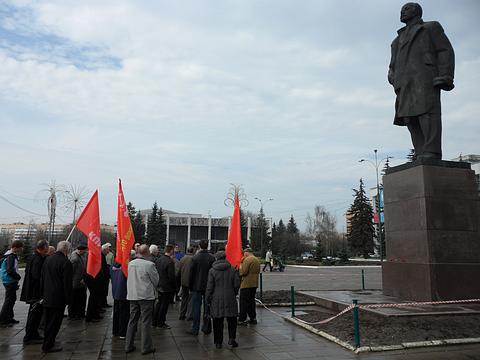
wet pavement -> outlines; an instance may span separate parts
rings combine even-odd
[[[175,360],[200,359],[282,360],[287,359],[303,360],[321,359],[344,360],[348,359],[389,360],[411,359],[415,360],[440,359],[459,360],[480,359],[480,344],[404,350],[400,351],[356,355],[329,341],[287,322],[280,317],[264,309],[258,309],[258,325],[245,327],[239,327],[237,339],[240,346],[234,350],[226,349],[218,350],[214,347],[212,334],[195,336],[185,334],[192,323],[178,320],[177,304],[170,308],[167,321],[173,328],[169,330],[152,329],[153,340],[157,353],[143,356],[139,350],[128,355],[124,353],[124,340],[111,336],[111,309],[107,311],[105,318],[100,323],[88,324],[83,321],[72,321],[65,318],[57,340],[62,343],[64,350],[59,353],[48,354],[42,358],[40,345],[23,346],[22,342],[28,306],[18,300],[15,307],[15,317],[21,322],[12,328],[0,329],[0,360],[26,359],[30,360],[45,359],[69,359],[76,360],[105,359],[162,359]],[[1,285],[0,294],[0,302],[3,303],[4,289]],[[288,313],[288,309],[274,309],[284,314]]]

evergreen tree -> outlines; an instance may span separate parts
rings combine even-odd
[[[360,180],[359,189],[357,190],[353,189],[354,193],[354,201],[350,208],[350,211],[352,215],[350,233],[346,235],[350,249],[354,255],[361,255],[365,258],[368,258],[370,253],[373,253],[374,249],[374,228],[372,220],[373,218],[373,210],[369,200],[366,195],[362,178]]]
[[[136,242],[143,244],[145,241],[145,232],[146,228],[145,226],[143,217],[140,211],[137,211],[136,209],[130,201],[127,205],[127,207],[129,214],[135,241]]]
[[[283,257],[285,256],[286,240],[286,228],[284,224],[282,219],[280,219],[275,229],[275,233],[273,234],[272,245],[272,251],[273,255],[278,255]]]
[[[409,153],[407,155],[407,159],[408,161],[406,162],[414,162],[416,160],[416,156],[415,151],[414,149],[410,149]]]
[[[382,176],[386,175],[387,172],[390,167],[389,160],[389,158],[387,157],[383,168],[381,174]]]
[[[291,217],[287,225],[286,230],[286,241],[285,252],[287,256],[295,257],[300,255],[301,250],[300,237],[299,230],[292,214]]]
[[[268,221],[267,223],[262,207],[255,220],[255,226],[252,230],[251,245],[253,250],[260,252],[261,257],[265,257],[266,249],[270,248],[271,238],[268,233]]]
[[[162,248],[165,246],[166,236],[165,237],[166,232],[163,228],[162,208],[158,208],[157,202],[155,202],[152,207],[152,211],[149,217],[147,222],[146,243],[150,245],[154,244]]]

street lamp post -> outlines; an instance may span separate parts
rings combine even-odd
[[[265,216],[264,215],[264,219],[262,219],[261,224],[261,231],[260,235],[261,245],[261,256],[263,257],[265,252],[264,245],[263,233],[264,229],[263,228]],[[265,204],[269,201],[273,201],[273,198],[269,198],[265,200],[263,200],[257,197],[254,198],[259,201],[261,206],[260,211],[263,215],[264,214],[263,212],[264,204]]]
[[[379,171],[379,167],[383,161],[387,161],[394,157],[388,156],[382,160],[378,161],[377,153],[377,149],[374,149],[375,163],[367,159],[362,159],[358,162],[367,162],[374,166],[376,173],[376,187],[377,191],[378,207],[376,206],[377,213],[378,217],[377,228],[377,235],[379,240],[380,250],[380,259],[382,263],[384,256],[383,251],[383,244],[382,225],[380,207],[380,194]]]

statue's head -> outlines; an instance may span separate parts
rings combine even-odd
[[[406,23],[415,18],[421,18],[422,16],[422,9],[420,5],[421,4],[411,2],[407,3],[402,7],[400,17],[400,21],[404,23]]]

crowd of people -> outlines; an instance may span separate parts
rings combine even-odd
[[[228,346],[233,349],[239,345],[236,339],[237,326],[257,325],[255,299],[261,264],[250,249],[246,249],[239,269],[233,268],[227,260],[224,248],[212,255],[208,249],[208,241],[202,240],[196,248],[190,246],[184,255],[177,246],[166,245],[162,253],[156,245],[135,244],[128,265],[128,278],[120,264],[116,264],[110,243],[102,245],[102,268],[95,278],[86,273],[88,252],[86,244],[80,243],[73,252],[69,242],[59,241],[55,252],[46,240],[40,240],[26,265],[20,300],[29,304],[29,308],[23,341],[25,345],[41,344],[44,353],[61,351],[62,347],[55,341],[62,324],[66,307],[70,321],[105,322],[104,315],[107,308],[112,306],[108,303],[109,285],[111,281],[113,304],[112,325],[113,336],[125,341],[125,353],[136,351],[135,343],[136,333],[140,332],[142,355],[155,352],[152,336],[152,329],[167,330],[171,328],[166,321],[171,304],[180,301],[178,319],[182,321],[191,321],[190,335],[197,336],[201,330],[205,334],[213,333],[213,341],[217,349],[222,348],[224,323],[226,319],[228,331]],[[14,306],[21,277],[18,267],[18,256],[22,251],[24,242],[16,240],[2,257],[0,270],[5,292],[5,298],[0,314],[0,327],[9,327],[19,322],[14,317]]]

